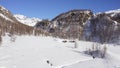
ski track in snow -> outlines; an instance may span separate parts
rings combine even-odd
[[[120,60],[120,55],[114,53],[110,51],[107,51],[108,54],[113,57],[117,59],[118,60]]]
[[[12,57],[8,55],[4,56],[1,57],[0,55],[0,61],[3,61],[8,60]]]
[[[4,66],[0,66],[0,68],[7,68]]]
[[[92,59],[85,59],[83,60],[74,62],[62,65],[55,67],[56,68],[63,68],[67,66],[68,66],[81,62],[89,61],[90,60],[94,60]]]

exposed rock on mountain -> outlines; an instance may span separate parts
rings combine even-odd
[[[10,11],[5,8],[1,6],[0,7],[0,18],[3,18],[8,21],[15,22],[17,21],[15,17],[14,17]]]
[[[105,12],[105,14],[106,14],[111,17],[111,19],[116,21],[116,22],[120,23],[120,9],[116,9],[118,10],[113,10]]]
[[[86,23],[87,26],[88,24],[87,28],[85,25],[85,32],[84,30],[85,35],[84,33],[85,36],[83,37],[87,37],[84,39],[89,40],[91,40],[96,42],[100,41],[99,42],[103,43],[111,41],[116,39],[117,41],[119,38],[119,36],[120,32],[119,34],[120,28],[119,30],[120,24],[111,18],[112,17],[104,13],[100,13],[102,14],[99,14],[94,17],[90,19],[90,23]]]
[[[120,10],[115,10],[102,13],[93,14],[93,12],[89,10],[72,10],[61,14],[57,16],[53,19],[51,21],[45,20],[42,21],[37,23],[36,26],[36,28],[39,28],[47,32],[51,33],[52,36],[57,37],[71,39],[76,39],[76,38],[78,39],[91,41],[103,43],[110,42],[116,41],[115,42],[119,41],[120,37]]]
[[[8,33],[12,35],[14,34],[17,35],[22,35],[27,34],[31,35],[32,34],[37,35],[42,34],[46,34],[50,33],[52,36],[57,37],[71,39],[78,39],[92,41],[103,43],[112,42],[119,42],[120,38],[120,9],[111,11],[106,11],[108,12],[94,14],[91,10],[72,10],[61,14],[57,16],[53,19],[51,21],[49,20],[41,20],[37,18],[29,18],[23,15],[14,15],[8,10],[1,6],[0,7],[0,36],[5,35],[5,33]],[[28,25],[30,26],[27,26]]]
[[[83,31],[83,27],[87,20],[89,20],[93,15],[93,13],[89,10],[73,10],[69,11],[65,13],[63,13],[59,15],[53,19],[52,20],[52,25],[51,23],[50,28],[54,28],[55,32],[54,31],[54,36],[58,36],[64,38],[80,38],[80,36],[81,36]]]
[[[49,29],[50,23],[52,21],[50,21],[46,19],[44,20],[37,22],[35,26],[33,27],[38,28],[46,32],[48,32],[50,28]]]

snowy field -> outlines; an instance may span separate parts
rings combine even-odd
[[[74,48],[74,43],[69,42],[69,40],[68,39],[66,43],[61,42],[63,41],[63,39],[59,39],[57,38],[37,36],[38,37],[32,36],[16,36],[14,43],[9,36],[5,36],[4,38],[3,36],[3,41],[0,47],[0,68],[120,68],[120,46],[118,45],[107,45],[107,53],[105,58],[97,58],[93,59],[90,55],[84,54],[83,51],[85,51],[93,45],[93,42],[89,42],[81,41],[77,42],[78,46],[78,48]]]

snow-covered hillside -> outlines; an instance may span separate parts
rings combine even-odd
[[[7,13],[8,13],[8,10],[5,8],[1,6],[0,7],[0,12],[1,10],[0,16],[7,20],[11,21],[11,19],[10,19],[3,14],[2,12]]]
[[[15,22],[16,20],[15,19],[9,10],[8,10],[2,6],[0,4],[0,17],[6,20],[11,22]]]
[[[118,10],[112,10],[104,12],[106,13],[120,13],[120,9],[116,9]]]
[[[4,18],[4,19],[12,22],[14,21],[4,15],[0,13],[0,16]]]
[[[30,26],[34,26],[37,22],[41,21],[41,19],[33,17],[34,18],[30,18],[23,15],[17,14],[15,14],[14,17],[19,21],[22,23]]]
[[[0,68],[119,68],[120,66],[120,54],[119,49],[120,51],[120,46],[115,46],[111,45],[107,46],[107,54],[106,58],[102,59],[103,58],[96,58],[94,59],[90,56],[83,53],[85,51],[93,45],[93,43],[92,42],[88,42],[82,41],[77,42],[78,46],[78,48],[74,48],[74,43],[69,42],[69,40],[68,39],[66,43],[61,42],[64,40],[62,39],[55,38],[49,37],[44,37],[36,36],[38,37],[32,36],[18,36],[14,37],[13,35],[13,38],[16,39],[14,42],[10,41],[11,39],[10,37],[6,35],[3,39],[2,45],[0,47]]]
[[[113,17],[118,14],[120,14],[120,9],[116,9],[118,10],[112,10],[104,12],[107,14],[108,14],[112,15],[110,16]]]

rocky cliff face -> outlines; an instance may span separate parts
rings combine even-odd
[[[69,11],[65,13],[63,13],[59,15],[53,19],[52,20],[50,26],[50,28],[54,29],[53,36],[64,38],[68,38],[71,39],[69,38],[75,39],[75,38],[83,40],[87,40],[92,41],[103,43],[113,41],[119,41],[120,37],[120,10],[109,11],[107,12],[95,14],[91,13],[93,12],[89,10],[72,10],[70,11]]]
[[[112,19],[114,17],[110,17],[112,16],[105,13],[101,13],[96,15],[88,21],[90,22],[85,24],[88,26],[85,26],[84,37],[87,37],[84,39],[88,40],[92,41],[91,40],[96,42],[100,41],[99,42],[103,43],[115,40],[118,40],[119,38],[119,36],[120,32],[119,34],[120,29],[120,25],[118,21],[117,23],[117,21]]]
[[[120,40],[120,9],[111,11],[106,11],[108,12],[94,14],[91,10],[72,10],[61,14],[55,17],[54,19],[50,20],[45,20],[39,21],[35,20],[31,23],[37,22],[37,24],[33,27],[32,27],[25,25],[16,19],[10,11],[1,6],[0,7],[0,39],[1,41],[1,36],[5,34],[6,33],[19,35],[26,34],[30,34],[28,35],[35,34],[35,35],[42,34],[50,33],[52,36],[57,37],[71,39],[76,39],[92,41],[103,43],[110,42],[119,42]],[[30,19],[29,21],[31,21]],[[26,18],[25,19],[26,21]]]
[[[93,13],[89,10],[73,10],[69,11],[65,13],[63,13],[59,15],[53,19],[52,20],[51,22],[53,23],[50,25],[50,28],[54,28],[55,29],[54,36],[58,36],[64,38],[80,38],[80,36],[81,36],[83,31],[83,27],[87,20],[89,20],[93,15]]]
[[[71,39],[78,39],[92,41],[97,42],[104,43],[112,41],[119,41],[120,39],[120,10],[109,11],[107,12],[94,14],[92,11],[88,10],[72,10],[61,14],[57,16],[53,19],[50,21],[44,22],[46,21],[42,21],[37,24],[36,24],[38,29],[39,28],[49,32],[52,35],[56,37]]]

